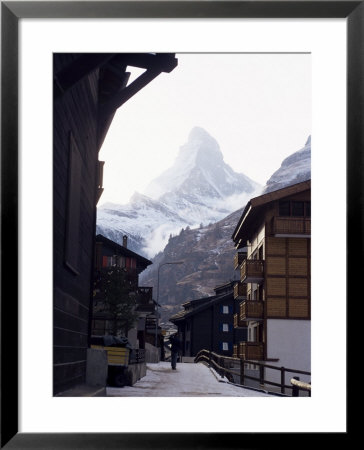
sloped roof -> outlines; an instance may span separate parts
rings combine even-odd
[[[136,253],[126,247],[119,244],[111,240],[100,234],[99,233],[96,237],[96,242],[101,242],[106,246],[118,252],[119,255],[128,257],[132,257],[136,259],[137,261],[138,266],[142,266],[146,267],[152,264],[152,261],[151,261]]]
[[[169,319],[172,323],[176,322],[181,321],[198,313],[221,301],[233,298],[233,292],[228,292],[230,293],[224,295],[207,297],[205,302],[198,306],[192,309],[188,310],[182,310],[175,314]],[[185,305],[190,302],[186,302]]]
[[[232,240],[234,241],[238,248],[245,246],[246,235],[243,232],[244,226],[250,224],[263,209],[266,206],[270,203],[295,194],[311,189],[311,179],[306,181],[294,184],[281,189],[276,190],[251,199],[247,204],[236,226],[232,235]]]

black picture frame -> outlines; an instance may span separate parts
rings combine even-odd
[[[354,253],[351,249],[362,250],[363,220],[363,156],[362,152],[364,140],[363,126],[364,122],[364,1],[172,1],[152,1],[34,1],[1,1],[1,8],[1,325],[1,448],[22,449],[154,449],[211,448],[215,449],[238,448],[262,448],[278,444],[283,448],[282,437],[273,433],[167,433],[102,433],[18,433],[18,426],[18,308],[18,274],[16,269],[18,264],[18,141],[18,22],[22,18],[238,18],[345,18],[347,22],[347,177],[347,252],[346,269],[348,289],[359,280],[363,272],[362,259],[353,258]],[[292,444],[309,445],[318,441],[319,433],[314,437],[304,434],[299,437],[295,433],[285,435],[285,441],[289,440]],[[349,437],[350,425],[348,409],[346,433],[335,433],[335,442],[339,445]],[[323,438],[327,444],[327,435],[323,434]]]

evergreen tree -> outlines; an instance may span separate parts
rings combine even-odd
[[[129,330],[132,329],[138,316],[135,310],[137,298],[136,292],[137,290],[137,281],[130,277],[125,269],[120,267],[117,265],[101,269],[95,278],[95,288],[98,298],[103,304],[103,311],[106,313],[111,326],[110,331],[112,335],[118,336],[122,335],[126,336]]]

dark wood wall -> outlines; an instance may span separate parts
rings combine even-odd
[[[185,352],[186,356],[195,356],[200,350],[205,349],[227,356],[232,356],[233,352],[233,344],[237,341],[241,341],[246,340],[246,329],[234,330],[233,316],[235,311],[233,294],[230,296],[222,300],[195,314],[185,322],[190,321],[191,331],[191,337],[190,352]],[[229,350],[223,351],[221,347],[221,342],[229,342]],[[223,323],[229,324],[229,332],[222,331],[221,327]],[[228,306],[230,310],[229,314],[224,314],[221,309],[224,305]]]
[[[96,213],[96,171],[98,155],[97,140],[97,105],[98,69],[54,100],[53,173],[53,202],[54,274],[54,294],[53,341],[54,349],[53,364],[54,394],[84,380],[88,342],[92,268]],[[55,73],[72,60],[73,55],[54,55],[54,67]]]
[[[193,316],[189,319],[191,326],[191,335],[190,352],[186,355],[191,356],[196,356],[199,351],[203,349],[212,350],[212,344],[211,342],[212,338],[211,332],[212,316],[212,309],[208,308]]]

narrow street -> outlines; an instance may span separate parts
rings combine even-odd
[[[221,378],[217,374],[205,365],[201,363],[196,364],[192,363],[177,363],[177,370],[172,370],[170,362],[162,362],[158,363],[147,363],[147,375],[141,379],[132,386],[128,386],[121,388],[107,387],[107,396],[122,397],[132,397],[136,396],[149,397],[186,397],[206,396],[251,397],[270,397],[271,395],[253,390],[240,387],[229,383],[224,379],[220,382]]]

